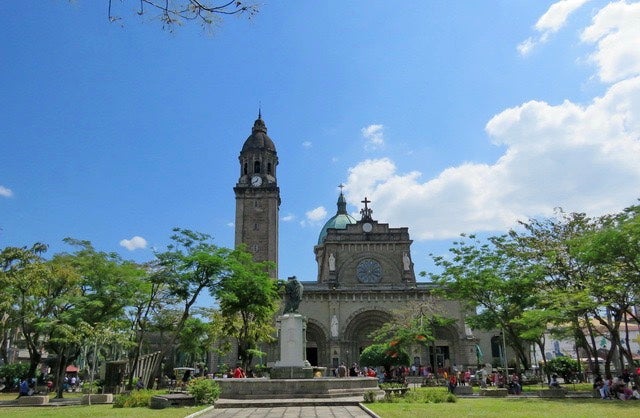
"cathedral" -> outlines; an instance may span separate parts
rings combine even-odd
[[[313,365],[335,369],[340,363],[351,364],[357,362],[363,349],[373,343],[369,334],[387,322],[398,309],[416,306],[416,315],[428,315],[434,312],[455,320],[455,324],[435,329],[436,339],[427,346],[418,344],[410,349],[409,355],[413,364],[429,366],[434,368],[475,367],[481,360],[478,353],[493,352],[489,334],[473,332],[465,325],[465,313],[460,302],[440,299],[433,296],[434,284],[417,281],[411,256],[411,241],[408,227],[393,227],[374,218],[371,200],[363,196],[360,218],[356,219],[348,213],[346,201],[341,191],[337,199],[336,214],[328,220],[319,232],[317,244],[313,248],[317,265],[317,277],[315,281],[303,281],[304,291],[298,311],[307,318],[306,341],[306,358]],[[279,162],[274,142],[267,134],[267,127],[260,114],[253,126],[251,135],[245,141],[239,155],[239,178],[234,189],[236,200],[235,231],[235,245],[244,244],[257,261],[268,260],[278,264],[278,231],[280,196],[276,169]],[[271,277],[277,278],[277,266]]]

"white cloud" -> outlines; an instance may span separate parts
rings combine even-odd
[[[282,217],[281,220],[284,222],[289,222],[295,220],[295,215],[291,214],[289,214],[287,215]]]
[[[12,190],[1,185],[0,186],[0,196],[9,198],[13,196],[13,192]]]
[[[326,210],[323,206],[321,206],[306,212],[306,219],[313,223],[319,222],[325,219],[327,215],[327,211]]]
[[[544,14],[539,18],[534,27],[540,35],[536,38],[530,37],[517,46],[519,53],[524,56],[528,54],[539,44],[547,42],[551,35],[559,31],[566,23],[571,14],[577,10],[590,0],[560,0],[550,6]]]
[[[366,140],[365,149],[370,150],[376,149],[382,147],[384,144],[384,136],[383,134],[384,126],[379,124],[373,124],[368,126],[361,129],[361,134]]]
[[[591,25],[582,32],[581,38],[583,42],[597,43],[597,49],[589,58],[599,66],[599,78],[605,82],[614,82],[632,76],[640,75],[640,3],[615,2],[608,5],[598,12]]]
[[[463,232],[500,232],[516,226],[516,220],[553,215],[553,209],[558,206],[568,211],[580,211],[592,216],[616,212],[637,202],[640,191],[640,52],[637,22],[640,17],[640,3],[612,3],[598,11],[589,27],[582,32],[582,41],[594,43],[596,51],[592,57],[598,68],[600,79],[612,82],[603,94],[581,105],[568,100],[556,105],[540,101],[529,101],[500,112],[488,121],[485,128],[493,143],[505,148],[504,154],[491,164],[467,163],[446,169],[432,179],[423,180],[419,172],[400,173],[392,160],[384,159],[362,161],[350,169],[346,188],[348,201],[358,207],[364,195],[370,198],[375,218],[395,226],[409,226],[412,237],[418,240],[454,238]],[[561,19],[540,27],[560,28]]]
[[[310,149],[312,146],[312,142],[310,141],[305,141],[302,143],[302,147],[306,149]]]
[[[124,247],[130,251],[133,251],[137,249],[142,249],[146,248],[147,244],[147,241],[143,238],[139,236],[135,236],[130,239],[125,239],[121,240],[119,244],[123,247]]]

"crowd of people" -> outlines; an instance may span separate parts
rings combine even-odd
[[[593,388],[599,392],[601,399],[606,400],[616,399],[623,400],[640,400],[640,391],[638,390],[638,386],[632,383],[632,378],[629,372],[626,370],[620,375],[615,377],[607,376],[604,379],[601,375],[597,375],[594,379]]]

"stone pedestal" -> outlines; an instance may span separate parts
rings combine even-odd
[[[508,391],[507,389],[501,388],[493,388],[491,389],[481,389],[480,394],[480,396],[495,397],[507,397]]]
[[[87,394],[82,396],[81,401],[81,405],[98,404],[109,404],[113,403],[113,394]]]
[[[280,359],[271,367],[270,375],[272,379],[300,379],[313,378],[313,369],[306,359],[306,320],[302,315],[295,313],[289,313],[279,317],[278,323],[280,350]]]
[[[456,386],[454,389],[454,394],[457,395],[471,395],[473,394],[473,390],[472,386]]]
[[[49,403],[49,398],[50,397],[46,396],[32,395],[34,396],[22,396],[17,399],[18,406],[19,405],[44,405]]]

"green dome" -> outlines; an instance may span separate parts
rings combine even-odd
[[[349,215],[346,210],[346,200],[341,192],[337,202],[338,210],[336,214],[326,222],[321,231],[319,235],[318,241],[318,245],[322,244],[327,234],[327,230],[330,228],[339,229],[346,229],[348,224],[355,224],[357,223],[356,219]]]

